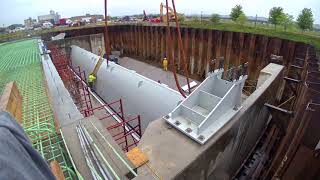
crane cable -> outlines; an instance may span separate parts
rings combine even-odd
[[[172,0],[172,2],[174,13],[176,25],[177,30],[178,34],[178,43],[180,51],[182,55],[182,62],[184,66],[184,72],[186,77],[187,83],[189,94],[191,94],[191,90],[189,80],[188,67],[186,62],[186,58],[184,46],[183,46],[181,34],[180,27],[178,20],[178,15],[177,17],[176,9],[175,5],[174,0]]]
[[[175,60],[172,56],[171,48],[172,46],[172,41],[169,24],[169,15],[168,0],[166,0],[166,8],[167,16],[166,14],[167,22],[167,35],[168,45],[170,45],[168,54],[169,55],[169,59],[172,59],[173,72],[176,85],[181,95],[186,98],[186,96],[181,87],[179,83],[178,78],[176,72],[175,64]],[[178,32],[178,42],[179,48],[182,54],[182,58],[184,66],[184,70],[187,81],[187,82],[189,93],[191,93],[190,85],[188,75],[188,70],[187,65],[185,61],[186,58],[184,48],[182,44],[181,34],[176,11],[174,0],[172,0],[177,30]],[[104,34],[105,52],[107,56],[106,58],[107,60],[107,65],[108,67],[109,59],[110,48],[109,44],[108,27],[107,7],[107,0],[104,1],[105,19]]]
[[[178,89],[178,90],[183,97],[186,98],[186,96],[181,87],[178,80],[176,72],[175,64],[175,60],[172,56],[172,41],[170,29],[169,24],[169,17],[168,4],[168,0],[166,0],[166,13],[167,25],[166,29],[167,31],[167,46],[169,62],[172,60],[172,69],[176,85]]]
[[[104,5],[105,19],[104,34],[105,51],[106,54],[107,66],[109,65],[109,60],[110,48],[109,43],[108,28],[108,23],[107,8],[107,0],[104,0]]]

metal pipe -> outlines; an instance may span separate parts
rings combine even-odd
[[[79,179],[80,180],[84,180],[82,176],[78,170],[77,169],[75,165],[69,150],[66,142],[65,141],[63,133],[61,129],[59,129],[62,139],[63,142],[66,148],[67,153],[70,158],[70,160],[72,164],[73,168],[74,167],[76,174]]]
[[[96,149],[103,160],[111,171],[117,180],[120,180],[119,176],[117,174],[110,164],[105,158],[96,144],[95,144],[90,135],[85,128],[80,126],[80,130],[80,132],[81,130],[84,136],[85,136],[84,129],[87,132],[87,136],[91,139],[91,142]],[[82,127],[84,130],[81,129]],[[109,172],[108,174],[110,175]]]
[[[96,174],[93,169],[94,169],[94,167],[92,163],[90,158],[87,156],[89,155],[87,150],[84,144],[83,137],[82,137],[79,129],[77,125],[76,128],[76,129],[80,143],[81,147],[85,157],[86,162],[89,168],[92,175],[93,179],[96,179],[94,180],[98,179]]]
[[[106,168],[103,168],[94,151],[92,147],[91,148],[91,144],[92,143],[94,143],[91,137],[90,138],[90,139],[91,143],[90,142],[89,141],[87,136],[83,129],[85,128],[80,125],[78,125],[80,130],[80,133],[82,133],[82,137],[83,136],[86,143],[94,160],[94,161],[98,167],[100,172],[104,178],[105,179],[113,179],[112,177]]]
[[[92,125],[103,139],[112,150],[116,155],[125,165],[130,171],[130,172],[136,176],[137,176],[137,174],[130,166],[119,154],[116,150],[106,139],[99,130],[93,123],[93,122],[90,121],[90,122]]]
[[[108,32],[108,22],[107,7],[107,0],[105,0],[104,3],[105,20],[104,33],[104,38],[105,48],[105,52],[107,56],[106,59],[107,59],[107,68],[109,64],[109,57],[108,55],[110,54],[109,50],[110,51],[109,41]]]
[[[103,169],[108,177],[108,178],[112,180],[113,178],[105,165],[102,163],[102,169]],[[83,130],[86,135],[90,140],[93,144],[93,139],[92,138],[85,127],[83,127]],[[101,163],[100,161],[99,159],[99,163]]]
[[[120,108],[122,120],[124,121],[124,113],[123,108],[122,99],[120,98],[119,102],[120,100]]]

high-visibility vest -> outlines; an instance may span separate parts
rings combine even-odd
[[[163,66],[167,66],[168,65],[168,61],[169,60],[165,59],[163,61]]]
[[[96,78],[94,75],[90,74],[88,80],[88,82],[93,82]]]

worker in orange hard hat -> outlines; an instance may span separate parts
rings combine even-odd
[[[168,61],[166,57],[164,57],[163,62],[163,70],[166,71],[168,70]]]

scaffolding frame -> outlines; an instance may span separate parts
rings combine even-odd
[[[80,66],[73,67],[70,59],[68,59],[66,55],[53,44],[49,44],[49,48],[51,52],[52,61],[56,68],[59,74],[67,89],[71,95],[80,112],[82,113],[84,117],[88,117],[93,115],[97,116],[99,120],[106,120],[111,117],[112,119],[111,125],[107,126],[106,128],[111,134],[114,139],[122,149],[122,150],[127,152],[135,145],[136,147],[139,141],[133,136],[138,134],[139,140],[142,136],[141,125],[141,120],[140,115],[127,119],[123,110],[123,101],[122,99],[109,103],[104,103],[101,105],[93,108],[90,90],[87,84],[86,72],[81,70]],[[119,122],[113,119],[114,115],[122,121]],[[112,113],[108,113],[105,108],[111,109]]]

